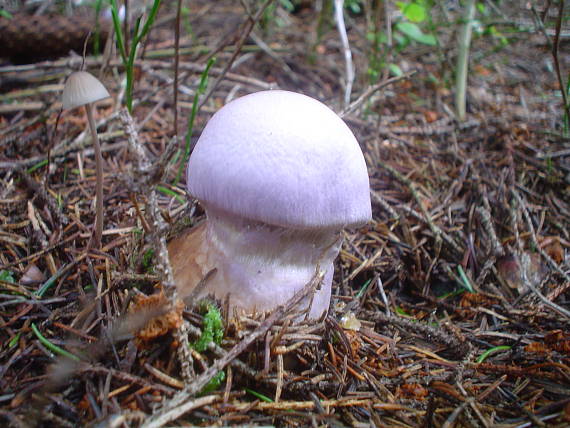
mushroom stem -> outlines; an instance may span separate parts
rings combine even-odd
[[[101,244],[103,227],[103,177],[102,156],[93,113],[92,103],[85,104],[85,106],[93,142],[96,165],[96,213],[95,222],[94,239],[93,243],[96,248],[100,248]]]
[[[208,220],[205,228],[198,238],[202,238],[202,244],[185,258],[175,258],[171,255],[175,277],[181,295],[188,296],[196,284],[196,275],[187,275],[185,267],[196,265],[200,266],[202,276],[216,267],[217,272],[208,282],[202,294],[212,293],[222,299],[230,293],[230,305],[250,312],[254,310],[263,311],[271,310],[281,302],[287,301],[311,279],[317,266],[324,272],[325,277],[311,304],[310,318],[319,318],[329,306],[333,268],[333,261],[339,252],[340,236],[336,230],[315,231],[291,229],[233,217],[214,209],[206,208]]]

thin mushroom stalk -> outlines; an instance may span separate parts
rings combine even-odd
[[[71,109],[76,107],[85,106],[87,116],[90,130],[93,142],[96,167],[96,201],[95,224],[92,245],[97,248],[101,246],[103,226],[103,176],[102,155],[94,119],[93,102],[110,97],[109,93],[103,85],[93,76],[87,72],[83,71],[79,71],[71,74],[68,78],[65,85],[63,93],[63,109]]]
[[[93,107],[91,103],[87,103],[85,107],[87,114],[89,125],[94,147],[96,170],[96,204],[95,223],[94,244],[97,249],[101,246],[103,226],[103,177],[102,154],[93,113]]]

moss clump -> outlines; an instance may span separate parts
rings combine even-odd
[[[206,302],[201,305],[201,312],[204,313],[203,327],[201,336],[191,346],[199,352],[204,352],[207,348],[209,343],[212,342],[220,344],[223,338],[224,329],[223,327],[223,323],[220,311],[215,305],[210,302]]]

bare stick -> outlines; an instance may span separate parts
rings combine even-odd
[[[552,54],[555,65],[555,69],[556,73],[559,83],[563,101],[563,106],[565,113],[566,120],[570,122],[570,104],[568,103],[566,87],[564,80],[561,73],[559,57],[559,51],[560,37],[563,15],[564,17],[564,6],[565,2],[564,0],[560,0],[559,5],[558,14],[556,22],[556,30],[553,43],[552,50]]]
[[[408,79],[416,73],[416,69],[410,72],[403,75],[391,78],[368,87],[357,99],[339,113],[339,117],[343,117],[351,113],[355,110],[376,92],[383,88],[401,80]]]
[[[125,108],[120,113],[121,120],[128,138],[129,149],[133,156],[134,170],[134,183],[138,190],[145,196],[147,201],[146,212],[150,219],[149,223],[152,227],[150,239],[156,254],[156,268],[162,279],[162,283],[171,308],[174,308],[178,300],[178,295],[169,258],[165,233],[167,229],[165,222],[160,212],[157,199],[157,193],[154,186],[164,173],[162,163],[165,162],[164,156],[158,164],[152,165],[146,151],[139,141],[137,132],[131,116]],[[174,331],[174,335],[180,344],[177,351],[177,356],[181,365],[183,378],[186,382],[193,377],[193,371],[190,363],[192,359],[188,342],[186,325],[184,324]],[[173,138],[165,152],[170,152],[177,139]]]
[[[151,418],[140,427],[142,428],[158,428],[163,426],[183,415],[191,410],[210,404],[220,398],[216,395],[210,395],[186,402],[177,407],[173,408],[156,418]]]
[[[352,56],[347,35],[343,12],[344,6],[344,0],[335,0],[335,19],[340,38],[342,44],[345,61],[345,78],[344,107],[348,106],[350,99],[354,78],[354,68],[352,60]]]
[[[512,190],[512,193],[523,214],[527,227],[530,233],[533,244],[538,250],[542,257],[556,270],[563,276],[567,282],[570,282],[570,278],[539,245],[533,224],[527,209],[526,205],[516,190]],[[549,300],[539,291],[527,276],[526,269],[520,269],[522,280],[537,296],[544,304],[556,312],[570,320],[570,312],[564,308]],[[529,257],[525,253],[521,251],[521,257]]]
[[[267,0],[259,9],[253,17],[248,18],[248,21],[242,34],[236,45],[235,49],[230,59],[210,88],[209,92],[204,96],[199,105],[199,108],[205,104],[220,83],[225,77],[226,73],[230,70],[235,60],[241,51],[242,46],[253,29],[254,25],[261,17],[265,9],[275,0]]]
[[[469,0],[466,6],[464,20],[464,24],[458,42],[459,48],[456,71],[456,78],[455,99],[456,109],[459,121],[463,121],[465,119],[466,109],[466,92],[470,44],[472,33],[472,23],[475,12],[475,0]]]

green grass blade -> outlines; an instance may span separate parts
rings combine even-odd
[[[52,343],[42,335],[34,323],[31,323],[31,328],[34,333],[41,343],[54,353],[64,356],[78,362],[80,361],[80,358],[73,354],[67,351]]]

